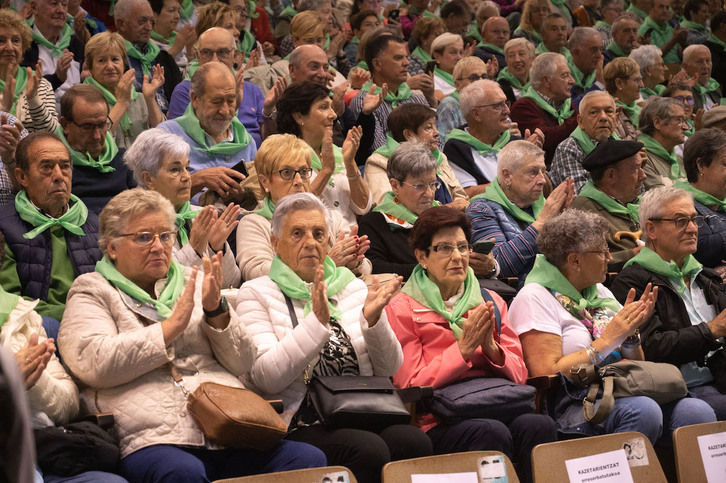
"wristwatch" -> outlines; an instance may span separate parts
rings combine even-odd
[[[228,311],[229,308],[228,303],[225,297],[221,296],[219,305],[216,309],[212,311],[208,311],[204,308],[203,311],[206,317],[211,318],[216,317]]]

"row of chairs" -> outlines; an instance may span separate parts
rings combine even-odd
[[[580,439],[575,439],[540,445],[534,448],[532,455],[535,483],[556,483],[572,481],[566,462],[579,458],[592,456],[602,463],[607,464],[607,459],[600,460],[598,455],[624,450],[633,483],[667,483],[666,477],[653,447],[645,436],[636,432],[626,432]],[[494,451],[479,451],[435,456],[392,462],[383,467],[383,483],[408,483],[414,481],[412,475],[439,475],[440,479],[430,478],[425,481],[456,481],[462,483],[468,481],[500,483],[515,483],[519,481],[511,461],[504,454]],[[698,437],[726,433],[726,421],[677,428],[673,435],[678,483],[726,482],[726,473],[720,475],[716,481],[712,477],[714,466],[707,473]],[[322,483],[342,481],[356,483],[354,475],[345,467],[326,467],[231,479],[219,480],[214,483]],[[492,463],[492,456],[505,464],[506,476],[497,478],[495,473],[487,472],[491,479],[483,478],[480,468],[482,460]],[[725,456],[719,456],[716,449],[716,459],[726,460],[726,444],[720,452]],[[631,481],[626,478],[604,479],[596,481]],[[726,464],[710,463],[726,469]],[[579,481],[586,481],[590,475],[586,474]],[[721,441],[726,442],[726,435],[722,435]]]

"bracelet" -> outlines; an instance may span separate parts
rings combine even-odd
[[[264,119],[269,119],[276,120],[277,118],[277,112],[276,107],[275,109],[269,116],[264,113],[264,109],[262,113]]]
[[[347,179],[350,180],[355,180],[359,178],[361,178],[361,174],[359,170],[356,169],[356,174],[352,176],[348,175],[347,174]]]
[[[592,365],[596,365],[599,363],[604,361],[603,357],[598,350],[591,345],[585,347],[585,350]]]
[[[641,338],[640,333],[638,328],[634,333],[634,334],[625,339],[621,345],[621,349],[630,350],[639,347],[641,344]]]

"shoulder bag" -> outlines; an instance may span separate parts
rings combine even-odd
[[[73,476],[89,471],[102,471],[115,473],[117,468],[120,455],[119,447],[108,432],[96,424],[86,421],[80,421],[56,427],[50,426],[34,430],[38,463],[44,473],[65,477]]]

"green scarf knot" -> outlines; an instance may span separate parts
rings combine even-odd
[[[20,218],[36,227],[22,236],[26,239],[32,239],[53,226],[58,225],[73,234],[80,236],[86,235],[81,226],[86,222],[88,214],[88,210],[85,204],[76,196],[71,193],[70,200],[72,204],[66,212],[60,218],[52,218],[40,212],[32,203],[28,198],[25,190],[21,190],[15,197],[15,206]]]
[[[150,76],[151,74],[152,63],[156,58],[160,51],[160,47],[150,40],[147,44],[148,48],[146,54],[142,54],[132,43],[126,40],[125,43],[128,56],[140,61],[142,65],[143,74]]]
[[[507,197],[503,191],[499,182],[498,177],[495,177],[487,188],[484,193],[474,196],[471,201],[481,198],[495,202],[502,206],[508,213],[518,220],[528,224],[532,224],[540,214],[545,204],[545,199],[543,195],[531,205],[534,215],[532,216],[514,203]]]
[[[241,41],[237,43],[237,48],[238,52],[245,52],[245,59],[249,58],[249,57],[253,50],[257,47],[257,43],[255,37],[251,33],[243,29]]]
[[[681,180],[675,182],[674,186],[689,192],[692,194],[694,199],[705,206],[716,206],[718,211],[726,212],[726,200],[717,198],[696,188],[686,181],[679,181]]]
[[[571,106],[571,98],[567,99],[557,111],[554,106],[553,106],[542,98],[540,94],[530,85],[530,86],[522,91],[522,96],[531,99],[542,109],[556,119],[559,125],[563,124],[565,120],[571,117],[575,113]]]
[[[36,43],[49,49],[52,53],[51,57],[54,59],[63,55],[63,50],[69,48],[71,37],[73,34],[73,28],[66,24],[61,32],[59,40],[57,44],[52,43],[45,38],[42,34],[35,29],[32,30],[32,35],[33,39]]]
[[[233,141],[223,141],[212,146],[208,146],[206,140],[206,135],[200,124],[198,119],[195,113],[191,102],[186,109],[183,115],[175,119],[185,132],[198,146],[194,146],[193,149],[206,153],[210,158],[219,155],[234,155],[243,149],[252,141],[252,137],[238,119],[235,115],[230,125],[233,135]]]
[[[618,100],[615,105],[621,107],[637,130],[639,123],[639,118],[641,107],[635,101],[628,105]]]
[[[373,211],[387,215],[403,221],[413,226],[418,219],[418,215],[408,209],[395,198],[393,192],[389,191],[384,195],[384,202],[376,206]],[[434,200],[431,207],[441,205],[438,201]]]
[[[588,180],[580,192],[579,195],[590,199],[598,203],[610,213],[626,215],[637,225],[639,224],[639,217],[638,212],[639,204],[639,200],[635,203],[627,203],[625,206],[595,187],[592,180]]]
[[[596,79],[596,72],[594,71],[586,76],[580,70],[575,64],[574,61],[570,60],[569,65],[572,77],[575,81],[575,85],[582,88],[586,91],[591,88]]]
[[[587,155],[595,149],[596,145],[594,141],[578,126],[570,135],[576,141],[578,145],[583,151]],[[616,140],[620,140],[619,136],[613,132],[611,138]]]
[[[180,15],[181,19],[186,20],[191,17],[195,7],[192,0],[182,0],[181,5]]]
[[[616,54],[617,57],[626,57],[628,56],[617,43],[613,40],[607,45],[606,51],[607,50],[609,50]]]
[[[681,179],[686,179],[686,174],[674,151],[668,152],[660,143],[650,136],[646,134],[641,134],[638,138],[639,142],[643,143],[647,151],[667,161],[670,165],[670,179],[674,181]]]
[[[413,51],[411,55],[412,56],[425,63],[427,63],[432,60],[432,59],[431,55],[424,50],[419,46],[417,46]]]
[[[393,109],[395,109],[400,101],[404,101],[410,99],[412,92],[410,88],[405,82],[400,85],[395,93],[390,89],[384,100],[391,103]],[[370,80],[362,86],[361,90],[367,93],[373,84]],[[382,90],[382,86],[377,86],[375,92],[374,90],[374,95],[377,95]]]
[[[472,147],[478,153],[483,156],[487,156],[492,153],[497,154],[510,140],[511,136],[509,130],[504,131],[499,137],[492,147],[491,146],[479,140],[466,131],[461,129],[452,129],[446,137],[447,142],[451,139],[455,139],[465,143]]]
[[[624,266],[624,269],[633,264],[637,264],[645,269],[668,278],[677,284],[677,290],[680,295],[685,294],[686,286],[682,278],[687,277],[690,279],[694,276],[702,269],[702,265],[690,254],[686,257],[681,268],[673,261],[666,262],[663,258],[654,251],[647,247],[643,247],[637,255],[629,260]]]
[[[530,87],[530,83],[528,81],[526,84],[522,85],[520,80],[506,68],[501,69],[497,77],[497,80],[505,79],[505,80],[509,81],[510,85],[518,90],[522,91]]]
[[[179,232],[180,242],[180,246],[183,246],[187,244],[189,240],[186,225],[187,220],[193,220],[197,216],[198,212],[191,210],[191,206],[189,200],[182,205],[182,206],[176,214],[176,218],[175,222],[178,228]]]
[[[663,46],[670,40],[674,32],[674,30],[667,21],[660,24],[657,23],[647,16],[638,30],[638,35],[644,35],[647,31],[651,30],[651,44],[658,46]],[[678,63],[679,61],[677,53],[677,44],[667,53],[663,57],[664,62],[669,63]]]
[[[151,35],[152,39],[162,43],[170,46],[173,45],[178,33],[177,31],[172,31],[169,37],[165,37],[161,34],[157,32],[152,30]]]
[[[665,90],[666,86],[659,84],[652,89],[645,87],[640,91],[644,100],[652,96],[661,96]]]
[[[54,132],[69,149],[73,166],[82,166],[95,168],[102,173],[111,173],[116,171],[111,164],[118,152],[118,148],[112,135],[107,131],[105,135],[104,147],[101,154],[97,160],[92,157],[89,152],[81,153],[69,144],[64,134],[62,126],[58,126],[55,132]]]
[[[705,107],[706,103],[706,96],[710,93],[715,92],[719,89],[720,85],[715,79],[711,78],[710,77],[706,87],[697,82],[693,87],[694,91],[701,96],[702,103]]]

